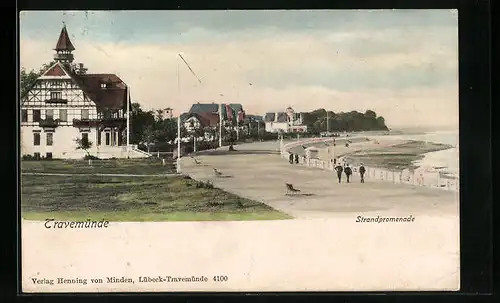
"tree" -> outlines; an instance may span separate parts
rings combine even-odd
[[[143,111],[141,108],[139,103],[132,103],[131,108],[131,116],[130,118],[131,122],[130,140],[132,144],[139,144],[142,139],[142,135],[146,126],[149,125],[154,125],[155,121],[154,115],[152,111]]]
[[[75,141],[77,145],[76,150],[84,150],[87,154],[89,165],[90,167],[92,164],[92,157],[89,151],[89,150],[92,146],[92,142],[87,138],[89,137],[84,137],[82,138],[76,138]]]
[[[156,110],[156,116],[155,116],[157,120],[162,121],[163,119],[164,114],[164,110],[160,109]]]
[[[377,116],[375,112],[371,110],[367,110],[364,114],[357,111],[335,113],[328,110],[329,121],[328,126],[331,131],[352,131],[375,130],[386,130],[388,129],[383,118]],[[326,129],[326,111],[322,108],[317,110],[303,114],[304,118],[304,124],[308,126],[308,133],[318,133]]]
[[[369,119],[375,119],[377,116],[375,112],[371,110],[366,110],[364,114],[365,117]]]
[[[142,135],[142,143],[143,141],[146,146],[148,154],[150,151],[150,146],[156,142],[156,137],[157,131],[154,129],[153,125],[147,125],[144,129]]]

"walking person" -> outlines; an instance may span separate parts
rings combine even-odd
[[[352,173],[352,169],[348,166],[350,165],[348,164],[347,163],[345,168],[344,171],[346,175],[347,183],[351,182],[350,181],[350,177]]]
[[[335,168],[335,169],[337,173],[338,178],[338,182],[341,183],[341,178],[343,170],[343,168],[339,163]]]
[[[364,175],[366,171],[365,166],[364,168],[363,164],[362,162],[359,168],[359,171],[361,179],[361,183],[364,183]]]

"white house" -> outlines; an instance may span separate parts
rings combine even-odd
[[[77,149],[76,138],[88,138],[92,143],[91,154],[100,158],[123,157],[129,157],[133,158],[150,156],[133,146],[127,147],[127,101],[130,105],[128,86],[115,74],[88,74],[81,63],[77,65],[73,64],[74,57],[72,53],[75,49],[70,39],[65,26],[63,26],[55,49],[55,63],[47,69],[45,73],[38,78],[33,85],[21,98],[21,155],[31,155],[36,157],[59,158],[82,158],[87,152]]]
[[[307,126],[303,124],[303,113],[295,113],[291,107],[288,107],[285,112],[266,113],[264,117],[265,124],[265,128],[267,132],[307,132]]]

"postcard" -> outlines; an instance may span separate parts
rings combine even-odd
[[[23,11],[20,15],[20,71],[19,132],[22,289],[24,293],[180,292],[423,291],[454,290],[460,289],[458,95],[458,19],[456,10],[257,10],[249,11]]]

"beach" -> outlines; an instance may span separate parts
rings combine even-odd
[[[454,190],[458,191],[459,182],[458,131],[434,131],[436,132],[419,133],[387,132],[383,134],[379,132],[366,132],[345,134],[335,138],[309,138],[297,141],[286,142],[283,146],[283,157],[287,158],[289,154],[299,155],[301,164],[329,170],[333,170],[334,162],[351,165],[355,170],[362,164],[367,167],[369,172],[367,176],[372,178],[390,181],[398,181],[402,183],[408,183]],[[397,176],[386,176],[396,172]],[[308,154],[311,160],[306,161]]]

